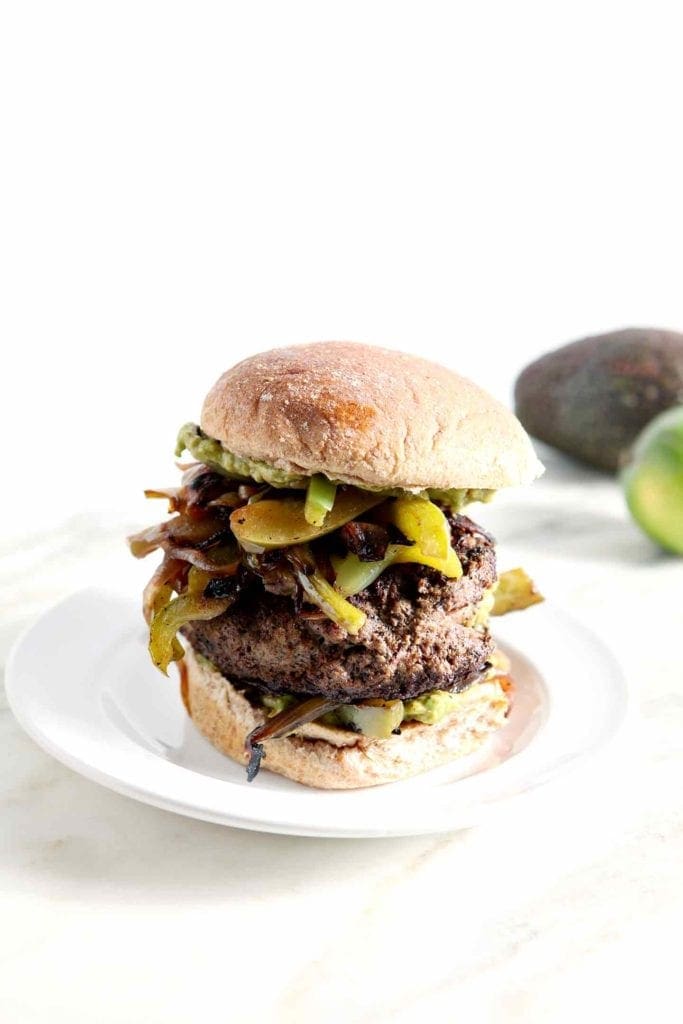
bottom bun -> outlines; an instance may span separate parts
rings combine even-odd
[[[433,726],[410,721],[401,726],[401,733],[384,739],[368,737],[346,730],[309,722],[288,737],[265,741],[262,767],[310,787],[328,789],[350,789],[378,785],[413,776],[472,752],[480,746],[490,734],[504,724],[509,705],[507,694],[495,678],[472,686],[461,693],[462,705]],[[219,750],[241,764],[246,765],[245,741],[248,734],[267,719],[264,709],[251,703],[245,695],[203,658],[199,658],[187,644],[184,702],[197,728]]]

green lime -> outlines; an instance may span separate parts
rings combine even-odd
[[[621,477],[629,510],[642,530],[665,550],[683,555],[683,406],[678,406],[658,415],[641,433],[635,443]]]

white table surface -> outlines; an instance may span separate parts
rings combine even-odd
[[[512,817],[451,835],[387,840],[315,840],[242,832],[175,816],[108,792],[54,762],[22,733],[3,701],[0,710],[3,769],[0,779],[0,1020],[22,1024],[223,1021],[423,1021],[549,1022],[646,1019],[680,1021],[680,936],[683,917],[683,675],[678,647],[683,625],[683,562],[660,555],[630,522],[615,482],[543,451],[549,472],[536,486],[474,513],[498,535],[500,568],[523,562],[548,596],[596,627],[618,655],[633,689],[637,718],[623,742],[593,767],[524,799]],[[3,661],[16,635],[46,607],[78,586],[108,578],[137,589],[149,569],[128,561],[120,536],[137,525],[139,506],[134,511],[92,511],[31,536],[16,529],[1,551]]]

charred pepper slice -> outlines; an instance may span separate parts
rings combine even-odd
[[[353,488],[344,488],[337,494],[332,510],[328,512],[322,525],[316,526],[307,521],[305,514],[305,502],[299,499],[287,498],[277,500],[265,499],[257,503],[245,506],[234,511],[230,518],[232,531],[242,547],[249,551],[258,552],[273,548],[282,548],[304,543],[334,531],[385,500],[382,495],[374,494]]]
[[[206,598],[196,593],[186,593],[171,601],[153,615],[150,627],[149,652],[154,663],[165,675],[171,661],[180,660],[184,652],[176,637],[177,632],[181,626],[190,621],[212,619],[223,613],[232,604],[232,599]]]
[[[543,601],[543,597],[538,591],[534,583],[523,568],[517,568],[505,572],[500,575],[496,589],[491,614],[495,616],[503,615],[516,610],[521,610]]]
[[[320,473],[311,478],[307,490],[304,508],[304,517],[309,524],[318,528],[323,526],[327,515],[333,508],[335,500],[337,485]]]

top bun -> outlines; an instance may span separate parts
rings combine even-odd
[[[321,342],[272,350],[245,359],[222,375],[206,397],[201,416],[201,429],[237,456],[265,462],[297,475],[324,474],[332,479],[361,486],[412,490],[461,488],[492,489],[529,483],[544,471],[523,428],[514,415],[475,384],[442,366],[411,355],[354,342]]]

